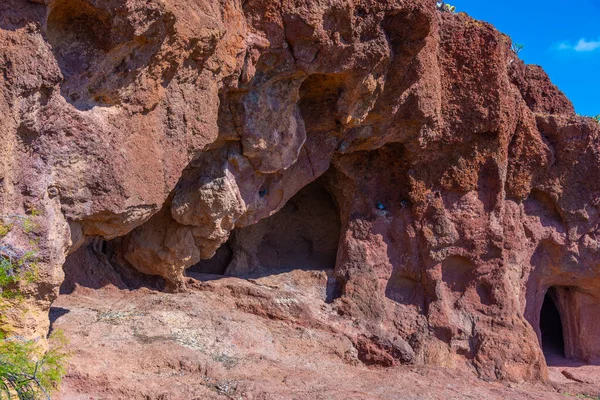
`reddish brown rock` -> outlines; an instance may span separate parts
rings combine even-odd
[[[600,388],[598,367],[576,364],[549,367],[551,384],[486,382],[478,379],[470,372],[449,368],[415,365],[399,365],[383,368],[364,365],[360,358],[370,349],[389,360],[398,353],[382,353],[384,343],[373,337],[362,336],[349,319],[339,316],[331,306],[322,304],[318,293],[307,293],[306,288],[318,288],[320,280],[313,272],[295,271],[291,274],[261,278],[252,282],[230,278],[195,285],[187,293],[167,294],[145,290],[118,290],[108,287],[96,290],[80,287],[73,294],[60,296],[51,311],[54,329],[61,329],[70,338],[69,370],[57,399],[85,399],[92,397],[123,399],[165,398],[174,400],[201,399],[329,399],[342,400],[421,399],[425,398],[462,400],[468,398],[503,400],[564,399],[566,394],[596,394]],[[356,347],[355,334],[360,344],[364,340],[365,348]]]
[[[40,256],[41,280],[25,289],[36,318],[19,320],[17,312],[3,315],[15,328],[32,337],[47,332],[45,315],[66,273],[66,285],[137,287],[147,285],[169,291],[184,291],[198,283],[185,278],[186,269],[255,280],[281,275],[295,281],[293,270],[309,270],[315,277],[301,284],[314,304],[325,305],[352,326],[349,339],[360,363],[372,365],[428,364],[470,370],[483,379],[547,380],[548,372],[542,348],[547,336],[540,328],[545,297],[557,305],[566,356],[589,362],[600,358],[599,332],[594,322],[600,312],[597,229],[599,221],[599,124],[575,115],[571,104],[539,67],[524,65],[510,49],[510,38],[464,14],[441,13],[431,1],[231,1],[50,0],[41,2],[11,0],[0,6],[0,69],[2,125],[0,192],[3,216],[41,213],[34,233],[15,228],[2,242],[26,248],[33,235]],[[286,320],[280,309],[265,307],[259,299],[242,306],[265,317]],[[303,317],[311,307],[298,306],[295,292],[282,302]],[[252,290],[243,286],[222,295],[227,298]],[[323,320],[316,329],[334,329]]]

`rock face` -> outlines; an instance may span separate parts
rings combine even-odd
[[[558,307],[566,356],[588,361],[600,359],[600,259],[598,229],[600,221],[600,126],[591,119],[576,116],[572,106],[539,67],[524,65],[510,49],[510,38],[466,15],[438,12],[433,1],[371,0],[271,1],[6,0],[0,5],[1,95],[0,194],[3,216],[30,214],[36,229],[12,229],[1,241],[15,247],[36,246],[41,278],[25,286],[26,300],[3,312],[3,323],[29,336],[44,335],[48,327],[46,314],[67,272],[67,283],[95,275],[101,264],[122,272],[106,273],[105,280],[125,286],[146,281],[142,274],[161,277],[156,286],[167,291],[187,291],[186,270],[241,277],[268,276],[300,269],[322,272],[326,302],[355,325],[351,337],[360,361],[368,365],[429,364],[465,368],[486,379],[543,380],[547,377],[540,318],[547,292]],[[26,306],[32,317],[19,316]]]

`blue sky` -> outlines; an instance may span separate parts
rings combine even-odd
[[[527,63],[541,65],[549,75],[552,80],[569,98],[575,106],[577,112],[584,115],[600,115],[600,0],[571,0],[567,1],[549,0],[543,1],[521,0],[486,1],[482,0],[450,0],[449,3],[456,6],[458,12],[463,11],[475,18],[492,23],[501,31],[512,37],[513,41],[525,46],[519,56]]]

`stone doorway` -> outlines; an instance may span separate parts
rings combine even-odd
[[[559,310],[556,303],[557,299],[557,292],[555,288],[550,288],[546,293],[540,314],[540,329],[541,333],[542,349],[547,360],[552,359],[565,357],[565,346],[562,321]]]
[[[576,361],[588,364],[597,364],[600,359],[600,324],[598,323],[600,314],[600,299],[595,290],[588,290],[580,287],[570,286],[550,286],[545,293],[542,305],[539,309],[537,324],[538,337],[548,365],[553,366],[566,365]]]

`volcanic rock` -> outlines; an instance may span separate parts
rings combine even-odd
[[[350,351],[352,363],[394,368],[407,363],[457,368],[487,380],[547,381],[548,371],[543,351],[547,334],[540,329],[544,300],[549,297],[559,313],[566,357],[588,362],[600,360],[600,236],[600,124],[575,114],[570,101],[553,85],[540,67],[525,65],[511,49],[511,38],[463,13],[442,12],[429,0],[216,1],[202,0],[5,0],[0,6],[0,116],[0,201],[3,219],[30,218],[33,230],[16,224],[1,243],[37,253],[39,278],[22,286],[25,298],[2,309],[2,326],[32,338],[46,336],[49,326],[48,312],[57,295],[84,286],[98,289],[108,284],[130,291],[144,286],[179,297],[206,281],[232,279],[237,282],[222,290],[223,301],[264,318],[310,324],[317,332],[345,331],[337,351]],[[250,282],[263,279],[298,290],[275,301]],[[340,322],[311,317],[314,306],[328,307]],[[142,342],[155,340],[147,333],[135,333]]]

